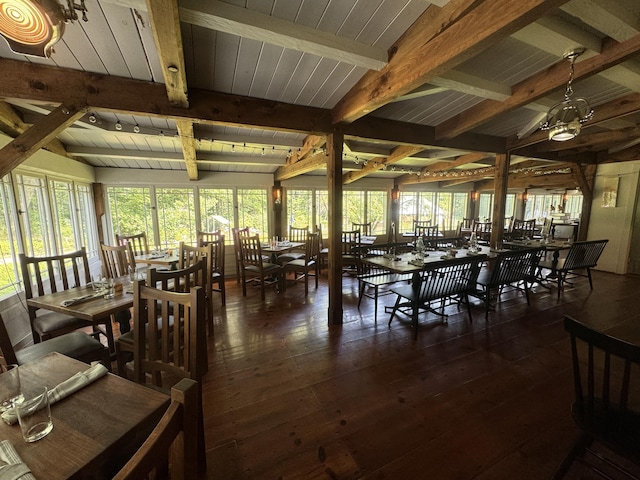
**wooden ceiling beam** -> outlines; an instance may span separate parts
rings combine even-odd
[[[420,38],[423,44],[409,52],[393,55],[386,66],[378,73],[367,72],[355,86],[337,103],[332,112],[334,124],[350,123],[452,69],[555,8],[568,0],[521,0],[515,4],[510,0],[494,0],[490,2],[473,2],[469,0],[453,0],[434,17],[434,27]],[[459,6],[463,7],[460,15],[452,20],[447,16]],[[413,38],[414,45],[420,42]],[[432,36],[425,44],[423,40]],[[413,34],[420,35],[420,31]]]
[[[371,160],[359,170],[349,172],[343,175],[343,184],[349,184],[359,179],[364,177],[370,173],[381,170],[387,166],[398,162],[422,150],[422,147],[408,146],[401,145],[393,149],[392,153],[387,157],[379,157]]]
[[[326,137],[318,135],[309,135],[303,140],[303,145],[290,156],[287,160],[287,164],[294,164],[303,159],[313,154],[315,154],[315,150],[321,148],[326,142]]]
[[[568,62],[564,59],[549,68],[513,86],[511,97],[503,102],[491,100],[486,100],[436,126],[436,138],[451,138],[479,126],[498,115],[512,110],[536,100],[567,84],[568,75]],[[624,42],[616,42],[612,40],[604,43],[600,54],[575,64],[575,80],[583,79],[598,73],[636,55],[640,48],[640,34]]]
[[[29,128],[23,133],[6,145],[0,151],[0,178],[8,173],[15,168],[41,148],[55,138],[58,133],[62,131],[69,125],[86,113],[86,106],[80,106],[67,104],[61,105],[40,121]]]
[[[186,120],[177,120],[176,124],[179,134],[182,146],[182,152],[186,167],[188,178],[193,181],[198,180],[199,175],[196,157],[196,143],[193,134],[193,122]]]
[[[435,172],[443,170],[448,170],[464,165],[482,160],[488,157],[493,156],[492,154],[478,153],[470,153],[472,154],[463,155],[458,157],[452,161],[444,161],[435,163],[423,168],[421,171],[421,176],[429,172]]]
[[[323,151],[291,165],[283,166],[279,167],[274,174],[274,181],[282,181],[322,168],[326,168],[327,160],[327,155]]]

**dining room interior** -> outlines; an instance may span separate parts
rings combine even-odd
[[[158,0],[25,0],[0,10],[0,164],[1,340],[16,360],[51,354],[45,344],[78,361],[103,361],[112,375],[140,383],[156,375],[137,369],[154,350],[142,347],[148,328],[139,328],[154,302],[185,302],[199,335],[184,352],[185,363],[170,375],[197,380],[198,474],[214,479],[299,478],[552,478],[582,429],[572,416],[574,374],[566,316],[636,345],[640,339],[634,302],[640,280],[640,5],[634,0],[301,0],[285,2]],[[600,457],[612,458],[640,476],[629,455],[595,442],[598,468],[617,479]],[[159,308],[157,335],[185,333]],[[572,463],[564,478],[592,478],[585,465]],[[189,295],[163,300],[146,288]],[[29,271],[25,264],[47,257],[49,266]],[[46,38],[34,41],[39,19]],[[69,347],[72,340],[81,341],[83,351]]]

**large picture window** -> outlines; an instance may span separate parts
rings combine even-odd
[[[414,222],[430,223],[439,227],[443,231],[456,229],[460,221],[467,216],[469,197],[468,192],[401,192],[399,200],[399,232],[414,232]]]

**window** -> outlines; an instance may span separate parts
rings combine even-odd
[[[287,199],[287,203],[288,227],[293,227],[302,228],[306,226],[310,228],[312,231],[315,230],[313,215],[313,190],[288,190],[286,195]]]
[[[558,211],[557,207],[562,205],[562,194],[528,194],[525,210],[525,219],[541,219],[546,217],[553,213],[557,213]]]
[[[2,260],[0,264],[0,297],[12,293],[14,288],[19,284],[18,264],[16,260],[18,255],[18,246],[20,241],[19,234],[16,228],[18,223],[13,205],[13,196],[10,179],[10,175],[6,175],[2,180],[0,194],[0,256]]]
[[[353,230],[353,223],[367,223],[366,218],[365,191],[343,191],[343,208],[342,227],[343,231],[349,231]]]
[[[220,230],[225,236],[225,243],[232,243],[233,240],[231,232],[231,228],[234,224],[233,205],[233,189],[213,189],[203,188],[199,190],[200,210],[200,224],[203,231],[210,232]]]
[[[55,232],[57,243],[60,247],[62,253],[68,253],[77,250],[75,234],[77,227],[74,223],[75,217],[73,213],[75,209],[75,199],[73,195],[73,185],[70,183],[53,180],[50,183],[50,189],[52,197],[52,217],[56,219],[56,223],[58,227]]]
[[[46,256],[56,254],[55,239],[48,200],[47,184],[45,178],[35,177],[30,177],[19,174],[15,176],[18,193],[18,201],[21,225],[25,241],[24,250],[27,255],[36,256]]]
[[[478,216],[482,222],[486,219],[491,220],[493,215],[493,210],[494,193],[481,193],[480,195]],[[515,216],[515,204],[516,194],[507,194],[505,201],[505,212],[504,216],[508,218],[509,217]],[[529,218],[525,214],[525,218]]]
[[[98,240],[96,228],[95,209],[91,189],[89,185],[76,185],[76,208],[77,216],[75,224],[75,229],[76,243],[78,248],[84,246],[89,257],[98,256]]]
[[[401,192],[399,201],[400,205],[399,217],[400,221],[400,232],[414,232],[414,221],[423,222],[431,222],[442,230],[451,230],[456,229],[459,222],[466,217],[469,201],[469,193],[465,192]]]
[[[196,238],[195,202],[193,189],[179,188],[156,188],[156,200],[158,216],[159,234],[159,245],[164,248],[171,247],[176,247],[181,241],[189,244],[193,243]]]
[[[151,193],[149,188],[141,187],[108,187],[107,192],[107,196],[112,228],[115,234],[127,235],[145,232],[150,246],[156,245],[155,237],[153,227],[151,203]]]
[[[269,238],[268,219],[268,214],[267,189],[238,189],[237,193],[238,197],[238,219],[239,225],[252,227],[253,233],[257,233],[263,238]]]

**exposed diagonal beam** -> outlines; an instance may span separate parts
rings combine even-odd
[[[293,164],[305,158],[314,153],[315,150],[321,147],[326,143],[326,136],[308,135],[304,140],[301,148],[296,151],[292,153],[291,157],[287,160],[287,164]]]
[[[493,155],[482,153],[470,153],[472,154],[463,155],[450,162],[446,161],[440,162],[424,167],[421,171],[423,175],[428,172],[433,172],[452,169],[457,167],[482,160]]]
[[[327,160],[327,156],[323,151],[289,166],[279,167],[274,174],[274,181],[282,181],[322,168],[326,168]]]
[[[180,0],[180,20],[183,22],[291,49],[370,69],[379,70],[387,63],[387,53],[382,49],[346,38],[342,38],[335,35],[241,7],[217,0]],[[147,8],[141,0],[102,0],[136,9]]]
[[[394,56],[380,72],[374,73],[368,72],[338,103],[333,110],[333,123],[349,123],[384,105],[460,64],[545,14],[550,10],[563,4],[566,0],[522,0],[515,3],[511,0],[496,0],[480,3],[472,10],[452,23],[446,16],[452,9],[462,4],[469,5],[463,0],[453,0],[439,12],[437,26],[445,25],[445,29],[435,35],[430,41],[413,52]]]
[[[542,97],[566,84],[567,80],[567,61],[563,60],[548,69],[525,80],[514,86],[512,96],[503,102],[499,102],[492,100],[486,100],[438,125],[436,131],[436,138],[450,138],[472,129],[488,121],[498,115],[522,106]],[[640,50],[640,34],[626,41],[620,43],[613,41],[608,42],[603,48],[601,54],[575,64],[575,80],[585,78],[596,74],[620,62],[630,58]]]
[[[0,151],[0,178],[8,173],[53,139],[60,132],[84,114],[87,108],[74,105],[61,105],[40,121],[32,126],[19,136],[3,147]]]
[[[394,148],[391,154],[387,157],[379,157],[371,160],[359,170],[349,172],[343,175],[343,184],[349,184],[359,179],[364,177],[370,173],[381,170],[387,166],[397,162],[422,150],[422,147],[406,146],[399,146]]]
[[[176,124],[180,137],[182,146],[182,150],[188,176],[189,180],[198,180],[198,168],[196,158],[195,140],[193,136],[193,122],[186,120],[177,120]]]

